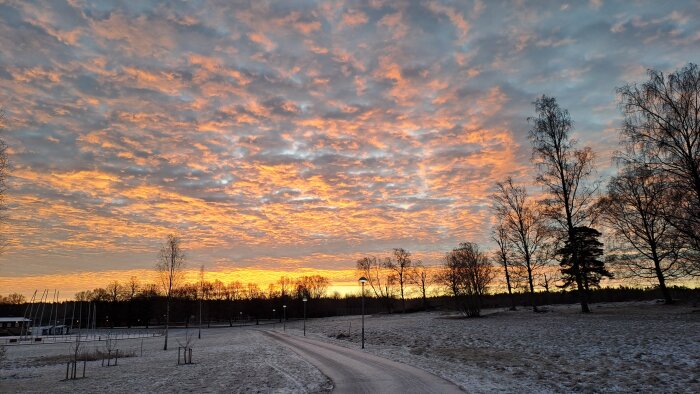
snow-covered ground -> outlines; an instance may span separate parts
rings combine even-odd
[[[466,319],[444,312],[366,316],[366,351],[425,369],[456,383],[468,392],[611,392],[700,392],[700,308],[687,305],[667,306],[648,302],[595,304],[591,315],[581,315],[577,305],[549,306],[548,312],[536,314],[524,309],[516,311],[488,310],[483,318]],[[184,330],[172,330],[170,351],[162,351],[163,338],[144,338],[141,357],[141,339],[127,339],[119,342],[120,351],[134,356],[121,359],[117,367],[100,367],[100,361],[87,362],[87,379],[64,381],[66,365],[63,359],[68,353],[68,344],[7,346],[8,361],[0,370],[0,392],[93,392],[108,391],[131,392],[327,392],[333,384],[314,367],[284,346],[255,329],[234,327],[203,330],[203,340],[194,340],[193,365],[177,365],[177,340],[184,338]],[[307,337],[359,349],[360,316],[307,320]],[[287,333],[301,335],[302,322],[287,323]],[[89,349],[103,346],[103,342],[91,342],[84,345]]]
[[[117,366],[101,367],[101,361],[88,361],[85,379],[65,381],[66,367],[64,359],[69,351],[69,344],[6,346],[8,361],[0,371],[0,393],[29,392],[164,392],[219,392],[266,393],[327,392],[332,387],[331,382],[314,367],[274,340],[255,330],[236,328],[205,329],[201,340],[196,340],[196,330],[189,330],[194,334],[192,358],[194,365],[177,365],[177,354],[178,340],[184,341],[185,330],[172,330],[169,351],[163,351],[163,337],[145,338],[143,342],[143,356],[141,356],[141,339],[120,340],[117,346],[121,353],[132,353],[133,357],[121,358]],[[89,351],[104,348],[104,342],[88,342],[83,345]],[[79,376],[83,365],[79,364]]]
[[[602,391],[681,392],[700,392],[700,308],[689,306],[667,306],[649,302],[593,304],[593,314],[582,315],[577,305],[547,306],[548,312],[536,314],[526,309],[515,311],[487,310],[483,318],[471,319],[459,318],[451,314],[435,312],[400,315],[378,315],[367,317],[365,323],[367,351],[423,368],[456,383],[469,392],[598,392]],[[311,320],[307,322],[307,336],[358,348],[360,339],[360,317],[348,317]]]
[[[374,315],[365,319],[366,351],[423,368],[456,383],[469,392],[508,391],[512,392],[629,391],[658,392],[700,392],[700,310],[691,306],[669,306],[648,302],[628,303],[603,303],[593,305],[594,313],[587,315],[580,314],[578,305],[560,305],[547,307],[548,313],[536,313],[523,309],[517,311],[487,310],[484,318],[468,319],[445,313],[435,312],[401,315]],[[351,317],[321,319],[307,322],[307,332],[317,338],[356,347],[360,340],[360,317]]]

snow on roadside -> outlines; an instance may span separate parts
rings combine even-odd
[[[579,314],[577,305],[550,306],[547,313],[536,313],[523,309],[517,311],[489,310],[482,319],[466,319],[450,314],[432,312],[401,315],[379,315],[366,317],[366,351],[420,367],[456,383],[469,392],[518,391],[555,392],[590,391],[700,392],[700,313],[689,306],[674,306],[658,305],[651,302],[603,303],[594,305],[594,313],[587,315]],[[359,348],[360,334],[360,316],[351,316],[307,321],[307,335],[346,346]],[[289,332],[300,334],[297,326]]]
[[[193,339],[193,365],[177,365],[177,341],[184,339],[184,330],[172,330],[169,351],[162,351],[163,338],[144,338],[143,356],[140,356],[141,340],[119,340],[120,351],[135,356],[120,359],[117,367],[100,367],[100,361],[87,362],[87,378],[73,381],[62,381],[65,377],[66,363],[57,361],[68,352],[68,344],[7,346],[9,363],[0,370],[0,392],[117,392],[206,392],[272,393],[329,392],[333,384],[314,367],[297,355],[256,330],[235,328],[203,330],[203,340]],[[92,342],[85,345],[90,351],[104,343]]]

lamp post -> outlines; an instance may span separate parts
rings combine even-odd
[[[276,309],[273,308],[272,313],[273,311],[273,330],[275,327],[275,315]]]
[[[198,335],[198,339],[201,339],[202,319],[202,291],[201,291],[203,288],[204,287],[200,286],[200,294],[198,302],[199,312],[199,316]]]
[[[364,349],[365,338],[364,319],[365,310],[364,309],[364,286],[367,281],[366,277],[361,277],[360,276],[359,281],[361,284],[362,288],[361,292],[362,318],[361,339],[361,348]]]
[[[308,301],[306,296],[304,296],[302,300],[303,302],[303,311],[304,315],[303,324],[303,335],[306,336],[306,309],[307,301]]]
[[[283,305],[283,331],[286,331],[286,310],[287,306],[285,305]]]

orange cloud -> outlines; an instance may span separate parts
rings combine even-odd
[[[539,5],[429,1],[407,3],[373,0],[369,4],[326,2],[285,5],[254,2],[248,5],[220,3],[202,7],[189,1],[131,7],[122,3],[48,2],[39,7],[29,2],[10,2],[0,17],[0,90],[6,98],[3,134],[13,168],[7,180],[7,224],[2,230],[8,246],[0,257],[7,286],[23,286],[20,277],[86,274],[84,284],[101,280],[99,273],[149,268],[163,238],[171,232],[182,232],[194,264],[205,263],[218,273],[260,269],[273,276],[285,271],[351,269],[357,256],[403,246],[432,261],[462,240],[487,244],[491,221],[489,195],[495,182],[509,175],[531,180],[534,169],[529,162],[525,118],[532,114],[531,99],[544,92],[576,102],[561,102],[572,109],[581,143],[594,146],[604,164],[612,153],[619,116],[613,93],[595,88],[644,79],[646,67],[682,64],[698,44],[692,19],[698,11],[682,4],[641,8],[603,2],[595,16],[584,6],[572,4],[566,9],[546,10]],[[608,57],[607,42],[637,43],[631,51],[665,54],[643,67]],[[571,39],[597,23],[612,25],[595,43]],[[565,47],[553,71],[540,65],[544,52]],[[614,22],[601,17],[618,14]]]
[[[368,17],[364,12],[356,10],[350,10],[342,15],[341,21],[341,25],[352,27],[362,25],[368,23]]]
[[[271,51],[276,48],[276,44],[264,34],[257,32],[253,32],[248,34],[248,38],[252,41],[258,44],[263,47],[267,51]]]

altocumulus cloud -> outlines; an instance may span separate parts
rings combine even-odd
[[[0,4],[0,96],[8,118],[5,132],[13,166],[9,187],[9,223],[2,277],[151,267],[160,241],[173,229],[183,232],[191,260],[217,267],[348,268],[360,254],[405,246],[430,260],[464,239],[485,243],[490,223],[488,195],[494,182],[506,176],[531,177],[526,117],[532,113],[531,101],[542,93],[557,96],[577,122],[577,139],[596,148],[601,168],[609,167],[619,122],[614,86],[643,78],[646,67],[674,70],[700,53],[700,9],[697,1],[575,2],[332,1],[234,2],[224,1],[132,2],[50,1],[8,1]]]

